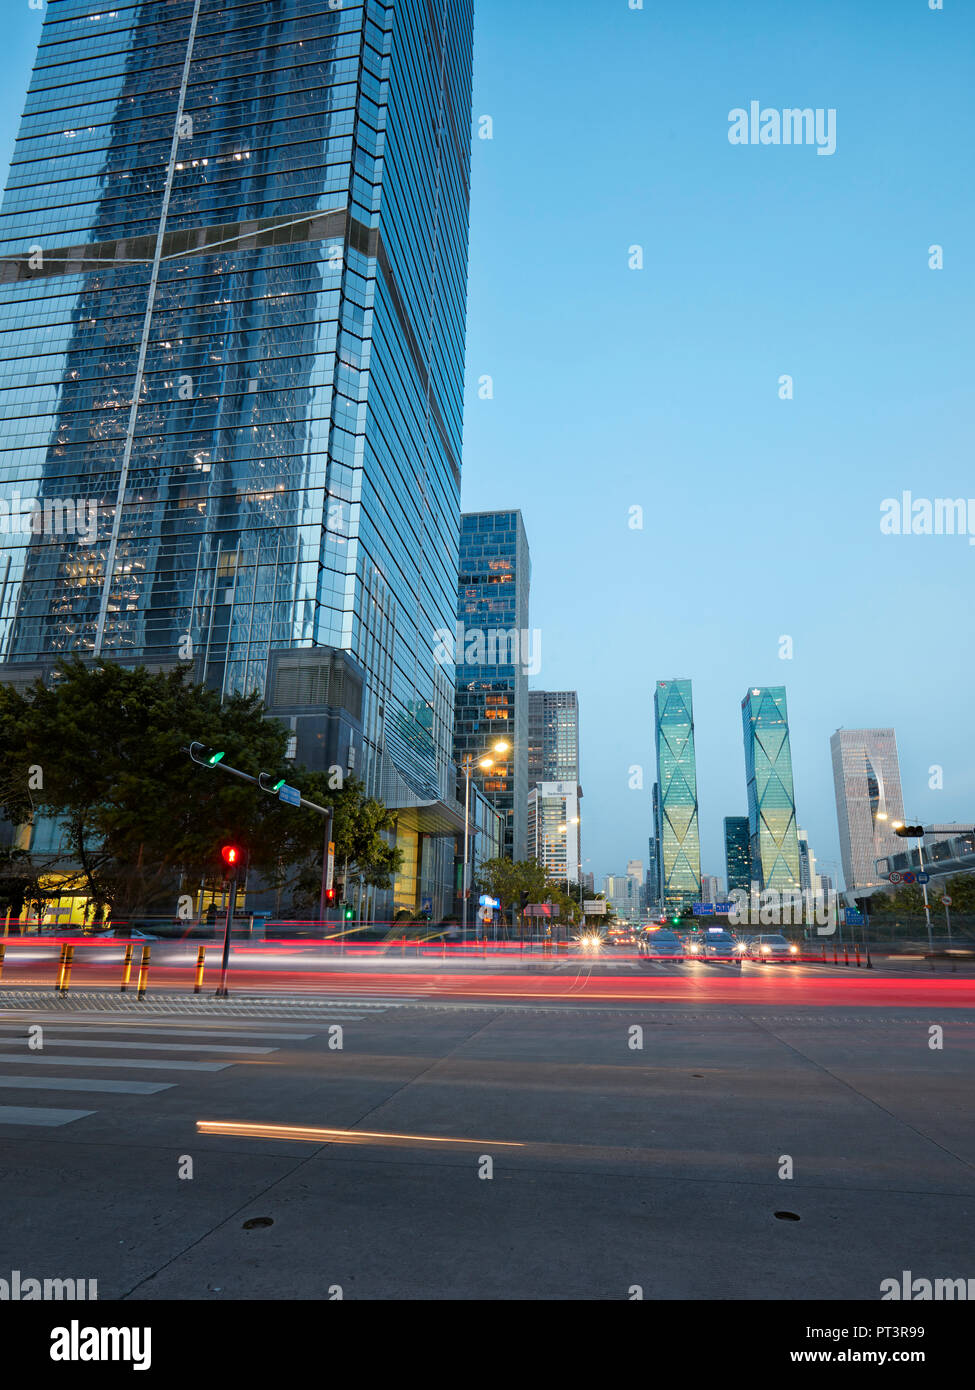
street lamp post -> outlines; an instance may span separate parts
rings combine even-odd
[[[560,833],[565,833],[566,881],[566,897],[571,900],[568,845],[568,833],[570,825],[580,825],[580,817],[575,817],[567,820],[566,823],[559,825],[558,829]],[[579,882],[580,894],[580,907],[582,902],[581,873],[581,863],[577,870]]]
[[[466,944],[468,918],[469,880],[470,837],[469,815],[471,778],[475,761],[474,754],[468,754],[463,760],[462,765],[465,775],[464,830],[464,844],[462,886],[462,939]],[[493,744],[493,752],[505,755],[509,750],[509,744],[502,739]],[[489,771],[494,765],[493,760],[486,755],[476,760],[477,765]]]
[[[921,882],[925,912],[929,951],[933,953],[933,939],[929,900],[926,880]],[[913,837],[917,840],[919,859],[919,867],[922,874],[926,872],[925,865],[923,843],[924,828],[922,824],[916,823],[910,828],[920,830],[921,834]],[[905,822],[895,822],[893,826],[895,832],[902,832],[905,828]]]

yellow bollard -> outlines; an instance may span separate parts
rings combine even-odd
[[[130,942],[125,949],[123,968],[123,975],[120,988],[120,992],[125,992],[130,981],[134,948]]]
[[[62,995],[67,994],[69,987],[71,970],[73,961],[74,945],[65,945],[64,950],[61,978],[59,984],[59,990]]]
[[[0,978],[2,978],[2,974],[5,951],[5,942],[0,941]]]
[[[206,947],[202,945],[198,951],[194,991],[195,995],[201,992],[204,970]]]
[[[67,945],[63,944],[61,948],[56,984],[55,988],[57,993],[61,991],[62,982],[64,974],[67,949]]]
[[[137,999],[141,1000],[145,998],[150,958],[150,946],[147,944],[142,947],[142,955],[139,974]]]

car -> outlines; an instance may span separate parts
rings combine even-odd
[[[747,944],[747,954],[749,959],[760,961],[767,964],[777,961],[788,963],[798,963],[800,956],[799,946],[791,943],[781,934],[767,934],[751,937]]]
[[[700,934],[700,947],[699,954],[701,959],[710,960],[722,960],[734,962],[740,962],[744,953],[740,942],[726,930],[712,928]]]
[[[639,953],[648,958],[662,959],[681,962],[686,958],[684,945],[676,934],[668,930],[657,928],[641,933],[638,943]]]

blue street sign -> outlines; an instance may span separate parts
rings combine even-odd
[[[695,903],[692,908],[694,916],[715,915],[715,905],[711,903]]]
[[[728,915],[734,910],[735,906],[734,902],[715,903],[715,912],[719,915]]]
[[[919,871],[915,876],[917,882],[924,885],[930,881],[930,874],[925,871]]]
[[[860,926],[864,925],[864,917],[860,911],[848,907],[845,911],[845,924],[851,926]]]
[[[432,895],[421,895],[420,912],[432,915],[433,909],[433,899]]]
[[[279,789],[278,793],[279,799],[287,804],[297,807],[300,806],[301,799],[301,795],[299,790],[284,783]]]

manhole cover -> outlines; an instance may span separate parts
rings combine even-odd
[[[266,1217],[257,1217],[246,1220],[243,1224],[243,1229],[248,1230],[270,1227],[273,1223],[273,1219]]]
[[[787,1221],[800,1221],[800,1216],[794,1213],[786,1211],[778,1211],[774,1213],[776,1219]]]

